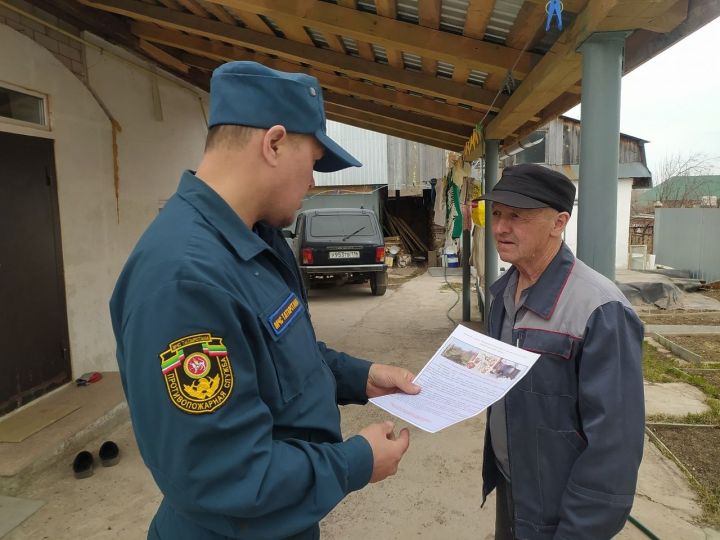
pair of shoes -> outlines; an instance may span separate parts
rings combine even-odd
[[[86,478],[92,475],[94,471],[94,460],[93,455],[89,452],[84,450],[78,453],[75,458],[72,465],[74,476],[78,479]],[[99,450],[99,455],[102,466],[109,467],[116,465],[119,461],[119,447],[112,441],[106,441],[101,446]]]

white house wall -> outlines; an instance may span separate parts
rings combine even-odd
[[[68,320],[73,375],[92,370],[116,370],[115,347],[108,312],[108,300],[122,265],[141,232],[158,212],[158,200],[166,198],[174,191],[182,170],[196,165],[201,154],[206,128],[197,94],[173,82],[159,80],[158,85],[164,116],[162,123],[154,118],[150,75],[108,54],[101,54],[90,47],[85,49],[90,85],[122,127],[118,136],[120,211],[118,222],[113,171],[112,135],[110,121],[87,87],[45,48],[7,26],[0,24],[0,81],[48,95],[50,107],[51,132],[0,123],[0,130],[54,139],[54,144]],[[118,50],[104,43],[105,50]]]
[[[628,245],[630,214],[630,200],[632,192],[632,179],[619,179],[618,184],[617,215],[616,230],[616,257],[615,268],[627,268],[628,262]],[[570,220],[566,229],[565,241],[574,253],[577,253],[577,223],[578,217],[577,194],[576,196],[576,204]],[[582,188],[576,180],[574,183],[578,191]]]

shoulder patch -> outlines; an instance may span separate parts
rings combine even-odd
[[[233,385],[233,372],[226,348],[222,339],[206,333],[183,337],[169,344],[168,349],[160,354],[161,368],[170,398],[173,404],[180,409],[191,414],[211,413],[223,405],[230,395]]]
[[[278,336],[284,332],[288,328],[290,323],[304,310],[304,306],[295,293],[291,292],[287,298],[282,303],[273,313],[269,315],[267,319],[273,332]]]

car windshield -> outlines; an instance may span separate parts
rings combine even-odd
[[[371,216],[364,214],[323,214],[313,216],[310,222],[310,236],[315,238],[328,237],[373,236],[376,234],[372,222]]]

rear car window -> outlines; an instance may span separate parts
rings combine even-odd
[[[343,214],[341,215],[315,215],[310,220],[309,235],[314,238],[343,236],[352,234],[356,237],[369,236],[375,236],[376,233],[370,216],[359,214],[355,215],[349,214]]]

